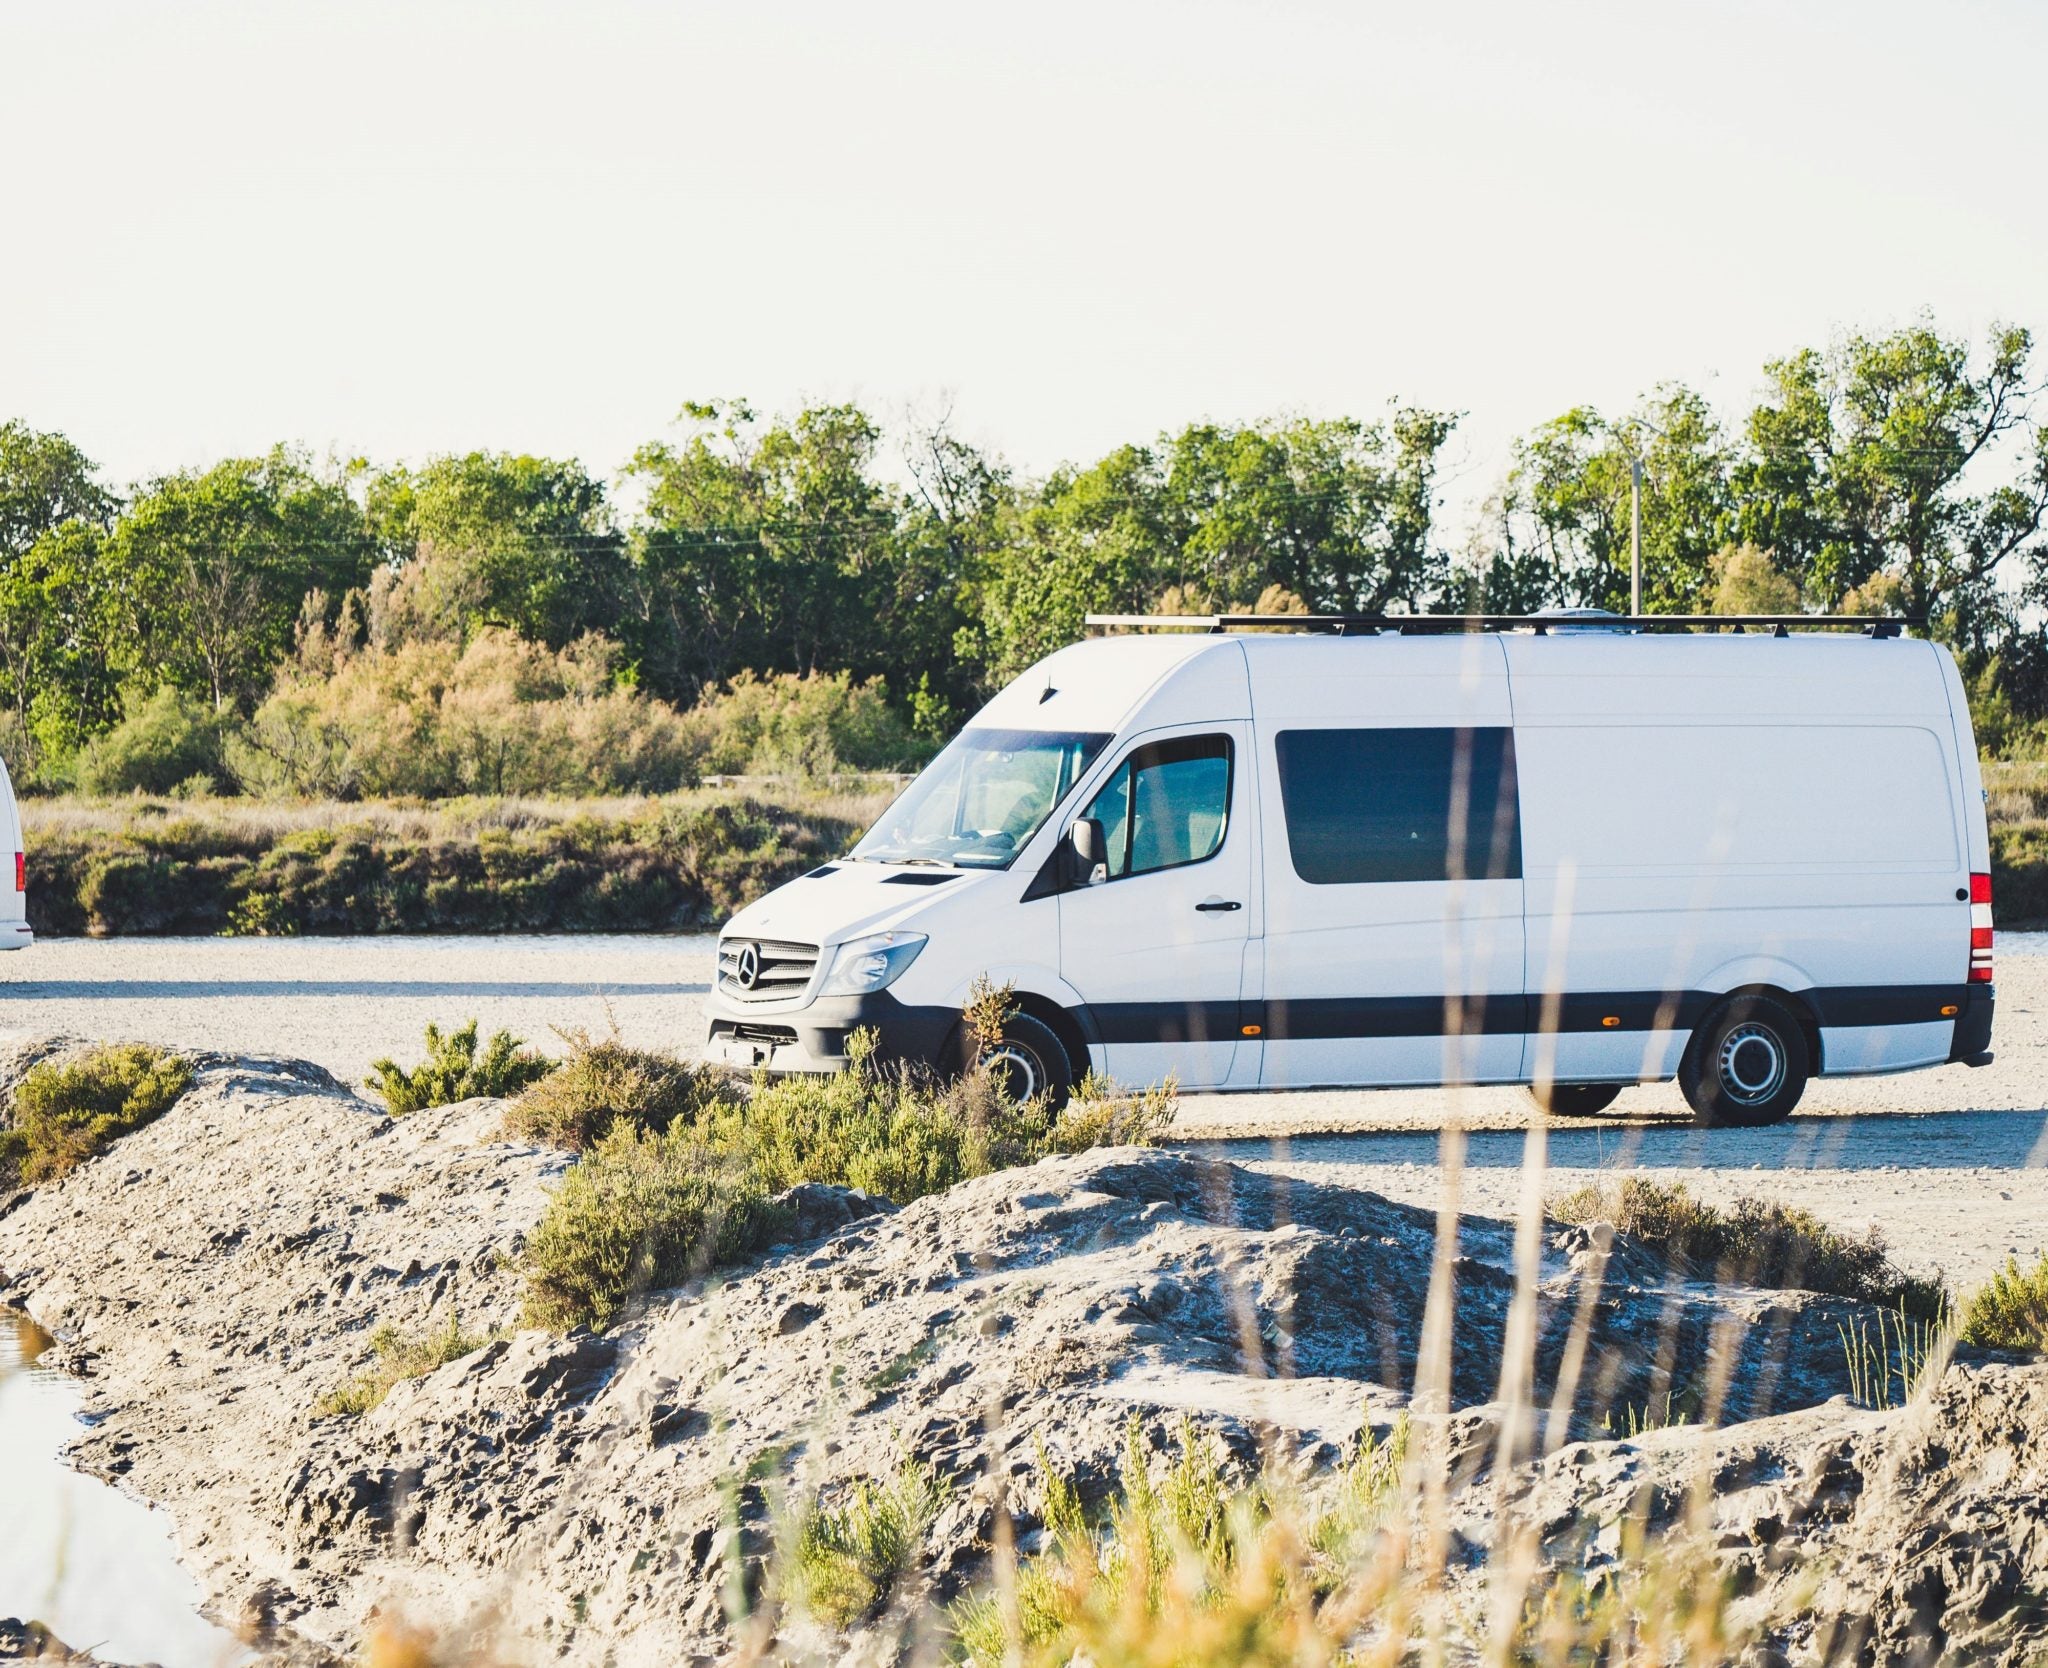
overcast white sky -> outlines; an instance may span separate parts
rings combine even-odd
[[[71,433],[118,481],[289,440],[386,459],[482,446],[575,455],[608,474],[692,397],[744,394],[766,409],[851,397],[888,416],[949,397],[963,429],[1031,471],[1198,418],[1379,412],[1391,397],[1469,411],[1454,501],[1484,489],[1514,433],[1580,400],[1618,409],[1661,378],[1688,379],[1739,411],[1766,357],[1846,328],[1884,328],[1924,309],[1972,336],[2000,317],[2048,330],[2048,127],[2041,113],[2048,7],[2037,0],[1500,3],[824,4],[256,4],[0,0],[0,412]]]

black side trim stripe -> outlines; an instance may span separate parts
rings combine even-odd
[[[1435,995],[1247,1001],[1133,1002],[1089,1005],[1078,1014],[1089,1041],[1101,1044],[1172,1043],[1217,1040],[1244,1035],[1249,1025],[1265,1040],[1357,1039],[1524,1034],[1544,1025],[1544,996],[1516,994],[1463,999]],[[1829,1029],[1935,1023],[1956,1017],[1941,1013],[1942,1007],[1970,1008],[1971,988],[1961,984],[1818,987],[1792,993],[1810,1008],[1819,1026]],[[1569,993],[1558,1000],[1556,1028],[1559,1033],[1691,1031],[1723,997],[1706,991]]]
[[[1174,1043],[1237,1038],[1242,1024],[1257,1022],[1241,1019],[1241,1013],[1257,1006],[1229,1000],[1215,1002],[1094,1004],[1080,1010],[1081,1023],[1093,1042],[1103,1044]]]
[[[1527,1030],[1527,998],[1519,994],[1466,999],[1437,996],[1377,998],[1302,999],[1264,1003],[1263,1035],[1280,1039],[1429,1037],[1451,1034],[1520,1034]]]

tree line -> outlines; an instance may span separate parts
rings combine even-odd
[[[1442,525],[1438,478],[1460,414],[1399,404],[1379,416],[1198,424],[1031,478],[937,422],[895,437],[906,467],[883,470],[884,429],[858,405],[823,405],[769,419],[739,400],[685,406],[676,433],[639,448],[610,485],[580,461],[472,451],[406,467],[316,461],[288,447],[115,488],[73,439],[14,420],[0,427],[0,745],[28,784],[64,786],[112,733],[172,706],[255,736],[266,758],[312,759],[271,779],[297,791],[373,792],[381,777],[332,762],[356,746],[345,679],[385,691],[435,680],[442,712],[481,680],[506,698],[615,706],[557,728],[563,745],[642,747],[654,779],[674,761],[620,702],[679,712],[744,691],[758,720],[767,683],[803,679],[865,694],[867,732],[932,743],[1021,666],[1077,636],[1088,611],[1528,612],[1554,606],[1628,606],[1631,472],[1640,465],[1645,607],[1663,612],[1896,611],[1923,614],[1963,659],[1994,742],[2037,734],[2048,711],[2048,656],[2037,619],[2048,594],[2048,430],[2037,417],[2030,333],[2008,326],[1973,345],[1926,321],[1773,359],[1740,421],[1725,423],[1700,391],[1666,383],[1623,414],[1576,406],[1522,438],[1469,533]],[[419,711],[396,696],[384,741],[402,750]]]

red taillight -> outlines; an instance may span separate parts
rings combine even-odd
[[[15,890],[19,893],[26,893],[26,877],[25,852],[18,851],[15,855]]]
[[[1970,876],[1971,923],[1968,982],[1993,983],[1993,948],[1992,889],[1991,876],[1987,873],[1975,873]]]

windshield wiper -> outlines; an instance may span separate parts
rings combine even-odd
[[[954,866],[944,861],[930,857],[914,856],[892,858],[877,857],[872,860],[887,866],[924,866],[946,868]]]

